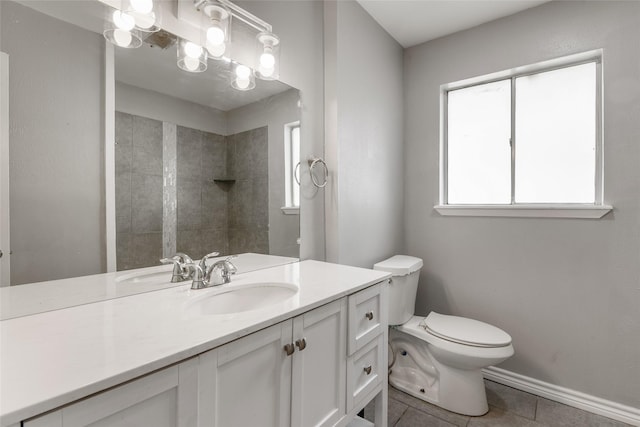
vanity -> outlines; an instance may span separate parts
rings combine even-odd
[[[387,426],[387,347],[386,288],[389,275],[382,272],[308,260],[236,274],[230,284],[199,290],[190,290],[190,282],[143,293],[127,295],[0,321],[1,354],[0,427],[117,426],[301,426],[346,426],[364,422],[356,416],[368,402],[375,401],[376,426]],[[84,280],[118,281],[118,277],[148,277],[152,268],[90,276]]]

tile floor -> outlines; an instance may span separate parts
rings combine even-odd
[[[574,408],[490,381],[485,380],[487,397],[490,409],[486,415],[479,417],[470,417],[452,413],[389,387],[388,427],[539,427],[631,427],[627,424],[613,420]],[[365,417],[372,420],[373,408],[369,405],[365,410]]]

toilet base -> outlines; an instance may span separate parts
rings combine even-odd
[[[428,349],[427,343],[397,331],[392,331],[390,335],[391,346],[395,353],[395,362],[389,377],[389,383],[395,388],[415,397],[443,408],[449,411],[469,416],[480,416],[486,414],[488,410],[484,380],[481,369],[460,369],[445,365],[437,360]]]
[[[487,413],[489,408],[487,402],[484,381],[481,372],[477,372],[479,375],[479,379],[474,378],[470,382],[470,374],[473,372],[466,372],[462,380],[463,384],[457,386],[450,382],[451,378],[445,378],[444,383],[452,386],[443,388],[438,380],[432,383],[409,380],[405,378],[415,378],[420,377],[411,373],[399,371],[392,369],[389,379],[389,384],[393,387],[414,397],[452,412],[468,416],[481,416]]]

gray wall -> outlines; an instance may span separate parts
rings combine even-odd
[[[10,178],[11,218],[11,284],[18,284],[105,272],[106,264],[104,229],[103,146],[102,142],[104,97],[102,93],[104,41],[101,35],[89,32],[46,16],[13,2],[2,1],[1,49],[10,55]]]
[[[300,111],[298,104],[300,97],[300,92],[294,88],[285,92],[247,106],[229,111],[227,115],[228,121],[227,125],[230,133],[236,133],[263,126],[268,126],[268,220],[269,244],[268,253],[275,255],[295,257],[300,256],[300,250],[297,240],[300,235],[300,215],[285,215],[280,208],[285,205],[284,125],[300,119]]]
[[[405,50],[406,174],[405,212],[407,252],[424,259],[416,310],[421,315],[432,310],[471,317],[497,325],[512,335],[516,354],[501,366],[517,373],[635,407],[640,407],[640,284],[640,233],[640,169],[637,162],[640,157],[640,49],[640,3],[636,2],[552,2],[524,12]],[[614,212],[599,220],[557,219],[442,217],[432,209],[438,203],[439,121],[439,88],[441,84],[596,48],[604,48],[604,120],[605,202],[614,205]]]
[[[227,120],[225,112],[198,104],[119,82],[115,84],[115,107],[117,111],[172,123],[185,127],[223,135],[227,134],[226,124]]]
[[[403,104],[402,86],[403,70],[402,58],[403,50],[355,1],[343,2],[327,2],[325,14],[326,62],[326,111],[328,123],[326,143],[327,156],[332,173],[326,196],[327,228],[327,259],[345,264],[371,268],[375,262],[403,251]]]

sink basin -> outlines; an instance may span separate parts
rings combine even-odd
[[[121,276],[116,279],[116,283],[123,284],[159,284],[170,283],[172,276],[172,272],[170,268],[166,270],[152,272],[140,273],[134,273],[126,275]]]
[[[210,315],[220,315],[237,313],[263,309],[285,301],[296,295],[298,291],[298,286],[294,284],[281,282],[267,282],[263,283],[256,283],[237,285],[223,285],[228,287],[217,290],[213,288],[190,302],[186,308],[189,312]]]

